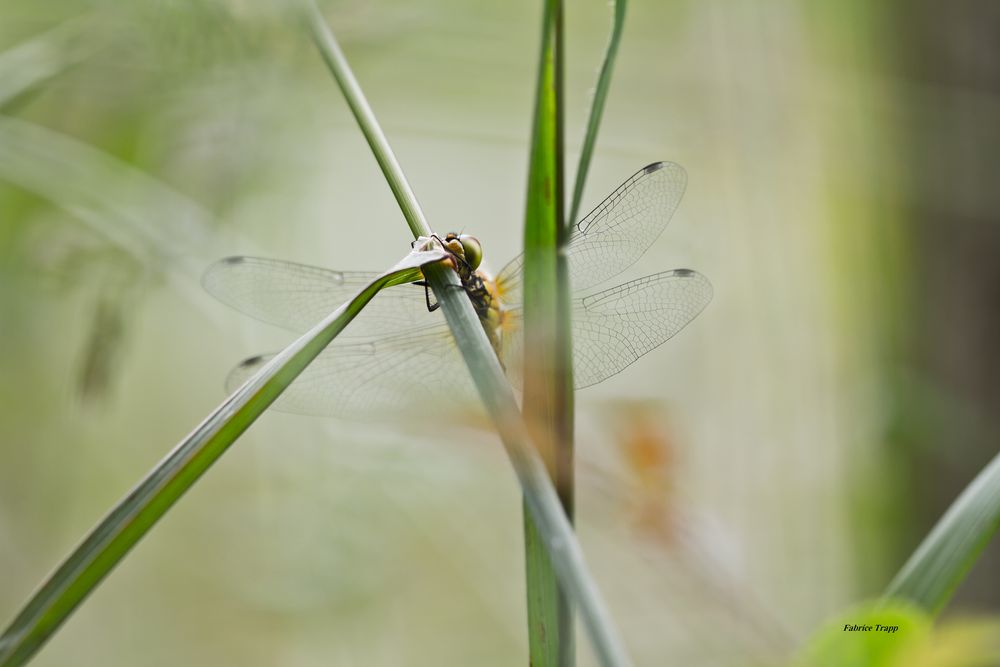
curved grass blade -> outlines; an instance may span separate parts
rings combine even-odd
[[[889,585],[884,594],[886,598],[902,598],[912,601],[933,614],[941,611],[985,547],[1000,528],[1000,454],[998,454],[965,489],[935,526]]]
[[[614,14],[611,34],[597,80],[575,179],[572,202],[566,224],[573,225],[576,221],[580,206],[599,127],[602,119],[607,96],[610,88],[611,77],[624,25],[627,0],[614,0]]]
[[[631,665],[617,632],[586,565],[582,551],[541,459],[533,448],[512,389],[481,324],[454,271],[440,265],[426,267],[425,274],[443,311],[482,400],[494,422],[522,489],[526,503],[561,583],[580,610],[600,663],[607,667]],[[430,228],[381,129],[333,35],[314,2],[308,0],[304,5],[306,21],[316,45],[341,88],[414,234],[426,235]]]
[[[242,313],[258,320],[298,333],[303,333],[377,276],[377,272],[341,271],[274,259],[242,256],[234,256],[219,260],[210,266],[202,276],[202,287],[215,298]],[[379,299],[366,306],[364,317],[357,319],[344,334],[345,338],[385,337],[397,334],[406,334],[417,328],[424,328],[437,319],[427,308],[425,289],[416,285],[405,285],[379,295]]]
[[[76,608],[156,522],[263,412],[302,371],[343,329],[383,287],[421,279],[420,267],[447,258],[447,253],[439,249],[412,252],[393,268],[379,276],[331,314],[290,345],[235,392],[182,441],[99,523],[82,543],[47,580],[0,637],[0,667],[12,667],[26,663]]]

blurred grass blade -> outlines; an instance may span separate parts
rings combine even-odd
[[[50,201],[85,223],[109,241],[142,262],[182,268],[191,276],[197,276],[206,263],[223,253],[213,250],[215,244],[209,214],[188,198],[165,186],[158,180],[114,157],[65,135],[19,119],[4,116],[0,120],[0,178]]]
[[[909,599],[932,613],[937,613],[945,606],[978,557],[1000,527],[1000,454],[998,454],[967,487],[939,521],[895,577],[885,592],[885,597]]]
[[[532,446],[512,389],[471,303],[453,270],[438,264],[426,267],[425,273],[445,316],[483,402],[495,424],[522,489],[526,503],[564,590],[580,608],[582,618],[601,664],[607,667],[631,665],[598,590],[587,568],[582,551],[541,459]],[[334,36],[314,3],[308,0],[304,5],[306,23],[317,47],[341,88],[414,234],[426,235],[429,226],[383,133]]]
[[[157,179],[113,156],[68,136],[17,118],[0,117],[0,180],[9,182],[54,204],[112,245],[125,253],[152,275],[164,275],[172,285],[209,319],[219,318],[219,309],[210,306],[197,280],[206,264],[225,253],[212,229],[212,216],[199,205]],[[230,233],[230,241],[239,242]]]
[[[93,22],[85,18],[68,21],[0,54],[0,110],[9,111],[9,107],[23,94],[31,91],[44,82],[81,62],[98,49],[93,39],[87,39],[89,30],[93,29]]]
[[[545,0],[543,7],[542,34],[535,97],[524,228],[524,418],[561,501],[565,513],[572,521],[574,500],[572,343],[570,337],[567,268],[559,250],[565,243],[568,229],[564,223],[563,108],[563,25],[561,0]],[[563,591],[531,514],[525,511],[524,524],[530,664],[536,667],[571,667],[575,661],[572,605]]]
[[[898,667],[916,665],[944,667],[948,665],[956,667],[957,662],[919,661],[913,659],[933,636],[933,621],[926,612],[912,605],[898,601],[876,601],[858,604],[838,613],[819,628],[788,664],[788,667]],[[848,625],[895,626],[894,632],[845,632],[844,627]],[[970,665],[983,663],[960,663]]]
[[[124,161],[64,134],[21,119],[0,116],[0,178],[54,204],[151,271],[164,271],[198,308],[208,303],[196,281],[205,265],[225,252],[217,245],[211,215],[193,200]],[[86,59],[100,48],[100,41],[94,41],[94,30],[107,22],[108,16],[89,16],[64,22],[60,26],[0,54],[0,108],[11,105],[57,75]],[[204,310],[206,315],[213,318],[218,309]]]
[[[614,0],[614,14],[611,34],[601,67],[595,89],[575,179],[572,201],[569,215],[566,222],[571,225],[577,221],[581,202],[598,131],[603,115],[606,100],[610,87],[611,77],[624,25],[627,0]]]
[[[379,290],[388,286],[421,279],[420,266],[448,257],[442,249],[413,251],[392,269],[377,278],[346,303],[285,349],[235,392],[182,441],[98,525],[42,586],[0,637],[0,667],[12,667],[26,663],[75,609],[155,523],[265,410],[362,309]]]

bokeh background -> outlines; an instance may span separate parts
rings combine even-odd
[[[637,168],[663,158],[686,166],[690,185],[673,223],[628,277],[676,267],[697,268],[715,283],[715,301],[689,328],[625,372],[579,395],[579,528],[585,551],[639,664],[746,665],[781,660],[830,614],[880,591],[955,496],[996,451],[1000,397],[1000,225],[1000,53],[998,4],[982,1],[633,0],[584,204],[594,205]],[[4,0],[0,7],[0,622],[7,623],[38,584],[112,505],[222,398],[223,377],[240,358],[292,339],[212,300],[198,285],[203,268],[222,255],[256,254],[345,269],[382,269],[397,259],[411,240],[387,187],[310,40],[278,3],[248,0],[162,1]],[[497,440],[465,414],[446,414],[429,426],[343,422],[270,413],[259,422],[147,537],[39,654],[37,665],[512,665],[526,662],[522,540],[518,489]],[[322,3],[434,226],[478,234],[494,270],[519,251],[540,3],[338,0]],[[606,40],[611,10],[598,1],[568,7],[567,144],[574,165],[591,88]],[[949,613],[996,612],[1000,606],[1000,552],[993,544],[960,590]],[[581,635],[581,662],[593,660]]]

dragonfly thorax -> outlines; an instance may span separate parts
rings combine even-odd
[[[495,281],[485,272],[477,270],[482,261],[483,255],[481,243],[473,236],[465,234],[448,233],[442,241],[443,246],[452,254],[452,262],[466,292],[494,348],[498,350],[501,316]]]
[[[470,299],[493,347],[499,354],[503,327],[504,305],[499,296],[496,281],[483,271],[475,271],[468,283],[463,282]]]

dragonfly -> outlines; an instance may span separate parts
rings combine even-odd
[[[703,310],[712,298],[712,286],[704,276],[691,269],[672,269],[601,290],[601,285],[631,267],[662,233],[680,203],[688,179],[683,168],[671,162],[656,162],[637,171],[572,228],[566,249],[573,296],[571,329],[575,388],[592,386],[618,373],[679,332]],[[453,404],[458,397],[475,398],[473,384],[440,311],[432,310],[425,288],[409,284],[384,288],[278,399],[273,408],[287,412],[352,419],[385,418],[433,400]],[[202,285],[217,299],[258,320],[302,333],[350,298],[379,274],[372,272],[339,271],[274,259],[240,256],[221,259],[206,270]],[[488,296],[489,307],[473,302],[512,384],[520,384],[523,344],[522,272],[523,254],[510,261],[495,277],[480,268],[472,274]],[[236,389],[275,355],[263,354],[244,359],[227,377],[227,389]],[[467,236],[449,235],[448,240],[476,241]]]

